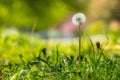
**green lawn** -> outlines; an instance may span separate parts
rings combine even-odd
[[[36,36],[35,35],[31,36],[24,33],[20,32],[19,33],[15,32],[12,34],[6,34],[3,30],[3,33],[1,30],[0,43],[0,80],[120,80],[120,67],[119,69],[120,63],[120,56],[118,55],[119,51],[118,49],[114,48],[113,44],[114,41],[112,43],[111,36],[110,39],[109,44],[107,44],[107,49],[106,47],[105,49],[106,45],[101,43],[91,43],[88,37],[83,36],[82,43],[82,51],[80,64],[78,64],[78,59],[77,55],[78,51],[78,46],[74,40],[68,40],[68,43],[61,42],[57,43],[51,40],[46,40],[40,39]],[[109,48],[112,46],[113,48]],[[114,43],[114,44],[118,44],[116,43]]]

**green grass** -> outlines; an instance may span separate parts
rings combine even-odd
[[[3,80],[120,80],[120,67],[119,69],[120,63],[120,55],[108,56],[113,53],[108,50],[104,50],[104,48],[105,47],[101,46],[101,43],[93,44],[95,43],[90,43],[89,38],[87,45],[83,41],[82,45],[83,45],[82,51],[81,60],[80,66],[78,63],[78,59],[77,55],[78,49],[77,45],[72,43],[68,44],[63,44],[65,43],[59,44],[53,44],[55,43],[49,40],[48,41],[39,39],[39,38],[31,36],[21,33],[18,34],[20,35],[14,35],[0,36],[0,79]]]

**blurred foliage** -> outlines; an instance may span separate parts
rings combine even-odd
[[[107,22],[111,21],[112,20],[116,20],[120,21],[120,14],[119,16],[120,10],[120,5],[119,7],[120,3],[120,0],[102,0],[96,1],[98,0],[92,0],[89,6],[88,11],[89,12],[88,17],[90,21],[101,20],[101,19]]]
[[[87,30],[86,28],[86,32],[90,34],[91,35],[99,34],[104,33],[105,33],[105,28],[106,26],[104,21],[103,20],[100,20],[96,21],[92,23],[89,24]]]
[[[84,80],[111,80],[119,80],[120,70],[119,65],[120,67],[120,58],[119,54],[120,46],[118,43],[119,42],[120,44],[120,40],[118,41],[118,38],[115,42],[115,37],[113,33],[109,34],[110,42],[109,40],[110,43],[106,46],[100,42],[99,43],[99,48],[94,41],[92,46],[90,42],[87,37],[83,36],[82,39],[81,63],[79,66],[77,57],[78,47],[78,41],[74,41],[76,44],[73,43],[73,40],[68,39],[67,43],[66,44],[65,40],[57,43],[53,40],[44,40],[40,39],[34,35],[35,36],[31,36],[20,32],[14,29],[4,29],[0,31],[0,79],[5,80],[44,80],[42,79],[49,80],[79,80],[77,79]],[[99,22],[100,25],[103,22]],[[97,40],[99,40],[98,38],[97,36]]]
[[[69,17],[69,15],[71,15],[76,12],[82,12],[86,14],[87,15],[87,19],[89,22],[99,20],[103,20],[106,22],[108,22],[114,19],[120,21],[120,14],[119,16],[120,10],[120,4],[119,0],[102,0],[97,1],[93,0],[72,0],[74,1],[68,0],[51,0],[53,1],[47,0],[42,1],[40,0],[34,0],[36,1],[30,0],[0,0],[0,25],[3,26],[15,26],[21,28],[27,29],[31,29],[31,28],[36,26],[36,30],[38,30],[48,28],[52,26],[56,26],[63,22],[65,18]],[[107,2],[109,1],[109,3]]]
[[[4,29],[0,31],[0,61],[1,59],[0,63],[3,62],[5,61],[3,60],[7,60],[14,63],[14,62],[19,61],[20,61],[18,54],[24,55],[24,58],[22,59],[26,60],[24,61],[29,60],[33,58],[37,56],[35,55],[39,55],[39,51],[43,49],[44,48],[46,48],[49,55],[53,55],[56,54],[57,49],[58,49],[61,56],[65,55],[63,54],[70,55],[75,55],[78,51],[78,43],[77,38],[69,39],[60,39],[59,41],[55,39],[49,39],[47,40],[41,39],[36,35],[32,36],[28,35],[30,34],[22,33],[16,29],[11,29],[7,28],[9,29]],[[118,32],[112,31],[107,35],[109,37],[109,41],[105,39],[107,39],[107,38],[105,34],[101,35],[90,36],[90,37],[92,41],[94,46],[95,46],[96,42],[99,41],[101,45],[102,48],[106,47],[105,50],[107,55],[111,55],[111,51],[115,54],[120,55],[118,51],[120,50],[120,38],[116,38],[120,36],[115,34]],[[87,37],[85,33],[82,37],[82,53],[80,54],[84,54],[89,53],[89,49],[92,49],[91,44],[88,38],[88,35]],[[96,22],[95,24],[91,24],[91,27],[94,27],[98,29],[102,29],[102,27],[98,28],[96,23],[103,24],[102,22]],[[97,34],[93,32],[94,33],[89,33],[89,35],[94,34],[92,35]],[[108,41],[109,43],[106,46],[106,44]],[[99,32],[97,33],[98,35],[99,33]],[[16,59],[13,58],[16,57]]]
[[[112,18],[117,20],[120,21],[120,14],[119,16],[120,10],[120,0],[116,0],[116,5],[112,8],[110,12],[111,12],[111,16]]]
[[[73,0],[75,1],[67,0],[51,0],[53,1],[49,0],[43,0],[45,1],[39,0],[34,0],[36,1],[30,0],[0,0],[0,25],[14,25],[14,26],[27,28],[28,27],[32,27],[34,24],[37,25],[37,29],[44,29],[44,28],[56,25],[58,22],[63,21],[61,20],[67,16],[65,15],[69,15],[72,12],[79,12],[77,11],[85,12],[87,6],[89,2],[90,1],[84,0]]]

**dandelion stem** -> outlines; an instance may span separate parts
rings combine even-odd
[[[79,65],[80,64],[80,60],[81,50],[81,33],[80,24],[79,27],[79,47],[78,60]]]
[[[37,21],[35,20],[33,24],[32,30],[31,33],[31,37],[34,33],[36,28]]]

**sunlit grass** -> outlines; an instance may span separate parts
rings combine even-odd
[[[120,63],[120,56],[115,54],[120,52],[116,52],[114,51],[119,50],[118,48],[119,46],[114,47],[110,48],[113,42],[111,44],[111,39],[110,42],[107,46],[107,48],[105,48],[105,44],[100,42],[95,42],[91,43],[88,37],[83,36],[82,40],[81,63],[82,64],[78,65],[78,55],[75,54],[78,53],[78,45],[75,41],[76,41],[76,39],[68,40],[67,43],[61,40],[61,41],[56,42],[53,40],[45,40],[41,39],[34,35],[34,37],[24,33],[18,32],[19,35],[16,35],[16,37],[14,37],[15,35],[14,34],[10,35],[5,35],[0,37],[0,79],[9,80],[15,80],[20,79],[24,80],[25,79],[36,80],[40,79],[49,80],[75,80],[81,79],[82,80],[108,80],[119,80],[120,72],[120,67],[119,69]],[[113,43],[116,44],[118,43]]]

